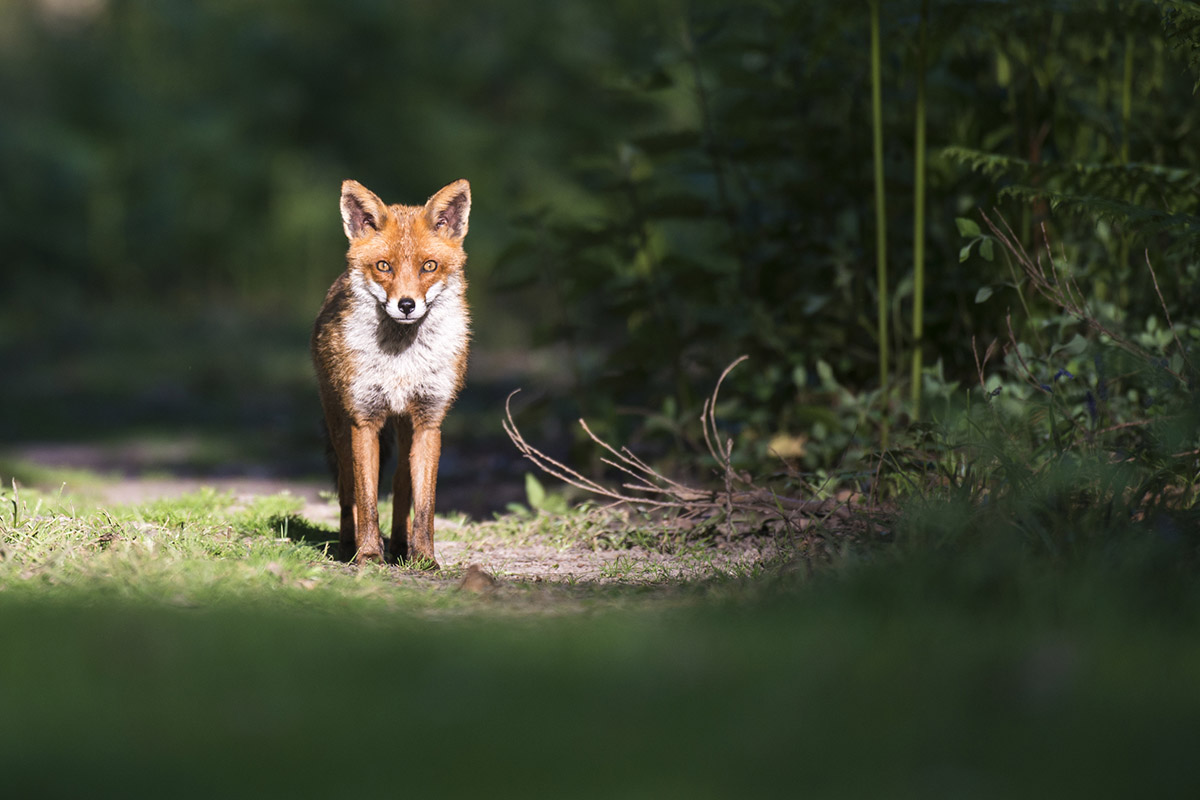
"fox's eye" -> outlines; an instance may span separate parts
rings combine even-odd
[[[375,265],[378,270],[382,272],[390,272],[392,268],[391,267],[390,263],[384,260],[380,260]]]
[[[427,260],[422,266],[422,272],[432,272],[436,271],[438,267],[438,263],[433,260]]]

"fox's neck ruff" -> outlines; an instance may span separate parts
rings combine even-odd
[[[352,389],[355,404],[364,412],[390,415],[412,413],[413,403],[443,412],[450,405],[461,382],[460,364],[465,355],[469,337],[469,323],[463,283],[460,275],[448,275],[440,292],[428,304],[428,310],[420,320],[407,324],[391,319],[381,303],[364,287],[365,279],[351,272],[351,302],[344,321],[344,336],[356,366]]]

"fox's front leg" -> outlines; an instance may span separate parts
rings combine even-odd
[[[413,430],[410,462],[414,504],[414,516],[408,543],[408,558],[424,560],[434,569],[438,569],[434,547],[434,516],[438,467],[440,457],[441,439],[440,426],[416,423]]]
[[[349,421],[339,415],[326,413],[326,423],[331,446],[335,458],[337,474],[337,487],[340,517],[339,534],[339,556],[341,560],[350,560],[355,554],[356,544],[355,540],[356,518],[353,471],[353,461]]]
[[[407,417],[402,417],[396,420],[397,436],[397,465],[393,479],[393,524],[389,550],[391,558],[400,562],[406,561],[410,553],[410,513],[412,505],[412,476],[410,462],[413,439],[413,429],[411,419]]]
[[[355,517],[355,562],[360,563],[382,560],[383,554],[382,540],[379,529],[378,516],[379,425],[365,424],[353,424],[351,428],[351,443],[353,486]]]
[[[347,437],[343,450],[337,452],[338,471],[337,484],[340,511],[339,538],[340,558],[344,561],[351,561],[356,551],[357,512],[355,505],[353,470],[353,462]]]

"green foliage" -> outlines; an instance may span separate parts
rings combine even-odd
[[[711,11],[672,20],[626,85],[659,112],[656,127],[629,130],[606,157],[594,157],[582,178],[605,204],[602,215],[578,219],[562,208],[526,221],[527,239],[509,252],[501,268],[513,288],[554,284],[555,302],[538,330],[542,341],[566,342],[577,388],[588,391],[587,416],[605,429],[617,423],[621,408],[634,408],[641,417],[668,396],[676,431],[699,414],[700,403],[720,369],[742,351],[751,354],[754,379],[735,379],[765,443],[770,433],[792,427],[795,370],[832,357],[836,369],[858,372],[858,347],[835,357],[836,344],[852,341],[859,320],[844,324],[855,293],[866,285],[854,279],[853,259],[864,224],[859,213],[845,214],[829,193],[849,203],[866,178],[819,176],[824,166],[810,126],[836,125],[828,116],[801,114],[790,98],[801,84],[823,93],[807,101],[844,109],[845,94],[834,88],[836,66],[808,62],[809,42],[799,41],[785,32],[828,26],[827,9],[755,5],[734,16]],[[833,282],[812,282],[828,266],[837,271]],[[823,198],[805,187],[821,182]],[[567,271],[551,271],[557,264],[570,264]]]
[[[1175,234],[1171,241],[1185,247],[1191,257],[1200,252],[1200,171],[1152,164],[1093,164],[1081,163],[1035,164],[1022,159],[950,146],[943,151],[945,156],[1004,183],[997,197],[1031,201],[1047,199],[1052,210],[1064,209],[1077,213],[1087,220],[1103,220],[1120,225],[1138,241],[1145,242],[1163,234]],[[966,235],[960,222],[960,234]]]
[[[994,256],[994,241],[991,237],[983,235],[978,224],[973,220],[959,217],[955,219],[956,226],[960,235],[969,241],[959,250],[959,262],[966,262],[970,256],[972,248],[977,244],[979,245],[979,254],[987,261],[992,261]],[[976,302],[982,302],[979,291],[976,295]],[[981,292],[988,287],[981,287]],[[990,295],[990,291],[983,298]]]
[[[902,432],[916,409],[882,384],[920,381],[923,420],[941,424],[969,400],[960,386],[985,383],[988,407],[1006,408],[1018,441],[1085,441],[1106,427],[1143,423],[1144,408],[1186,408],[1197,319],[1197,140],[1195,3],[1019,0],[1004,3],[903,0],[879,4],[882,159],[872,160],[870,37],[863,7],[844,3],[747,3],[735,13],[715,2],[652,9],[629,1],[602,13],[576,1],[505,14],[467,2],[447,25],[442,8],[421,5],[101,3],[95,16],[65,23],[31,2],[16,3],[5,26],[0,85],[17,112],[0,117],[0,238],[13,268],[0,275],[6,297],[42,297],[80,317],[93,298],[130,293],[139,304],[162,290],[201,300],[240,295],[242,314],[278,289],[309,314],[342,247],[329,187],[352,173],[396,199],[416,197],[461,172],[476,179],[480,246],[504,251],[494,269],[482,258],[473,291],[520,318],[515,342],[555,345],[562,385],[601,435],[647,454],[705,452],[693,425],[720,369],[744,352],[752,360],[733,375],[716,416],[737,446],[738,468],[816,474],[815,486],[875,487],[882,429],[891,419],[896,452],[923,446],[928,424]],[[251,361],[233,372],[216,312],[176,335],[146,337],[158,348],[144,370],[116,369],[104,353],[127,353],[127,336],[97,339],[95,326],[73,320],[24,347],[3,346],[23,377],[54,371],[53,379],[26,381],[2,433],[79,418],[69,388],[84,378],[105,389],[103,412],[142,424],[179,421],[179,408],[126,400],[183,391],[190,421],[222,395],[245,403],[269,365]],[[1039,255],[1051,241],[1054,267],[1086,290],[1087,312],[1106,327],[1093,329],[1037,293],[977,217],[981,208]],[[1104,423],[1083,424],[1079,395],[1068,408],[1041,398],[1060,368],[1087,381]],[[1158,356],[1184,381],[1166,393],[1147,366],[1121,362],[1107,330]],[[929,121],[925,225],[913,209],[917,95]],[[882,167],[887,229],[885,286],[872,279],[875,167]],[[903,368],[914,353],[918,251],[924,260],[923,363],[915,376]],[[306,393],[301,325],[280,334],[298,342],[278,382]],[[1002,343],[1005,377],[980,376],[971,341]],[[5,342],[40,323],[40,300],[4,316]],[[562,499],[534,482],[525,487],[530,510],[558,511]],[[304,406],[290,403],[250,418],[302,418]],[[175,338],[204,343],[212,359],[181,348]],[[1131,372],[1141,381],[1116,391],[1108,383]],[[894,323],[880,333],[873,312],[882,308]],[[1088,448],[1128,447],[1099,436]],[[1023,455],[1039,464],[1052,457],[1036,448]]]
[[[1006,332],[1007,306],[1021,287],[986,236],[961,237],[954,221],[997,206],[1025,244],[1035,247],[1042,222],[1098,296],[1145,322],[1156,305],[1136,248],[1152,250],[1172,311],[1195,306],[1196,140],[1194,3],[1095,0],[879,4],[887,285],[876,285],[869,242],[876,225],[871,119],[870,30],[862,7],[844,3],[747,3],[735,13],[715,2],[657,9],[626,1],[599,12],[585,2],[568,2],[499,14],[482,4],[462,4],[449,25],[437,6],[372,3],[109,3],[67,18],[26,0],[6,18],[0,87],[14,112],[0,116],[0,240],[11,267],[0,276],[4,297],[36,298],[4,332],[25,330],[45,304],[85,308],[104,297],[246,298],[243,309],[272,298],[307,317],[336,268],[342,245],[331,187],[352,174],[396,199],[415,199],[459,173],[473,178],[480,212],[473,220],[473,303],[507,310],[511,343],[557,344],[566,387],[602,435],[657,437],[659,447],[702,448],[687,432],[720,369],[745,352],[752,362],[733,376],[722,417],[744,442],[741,458],[762,465],[777,437],[821,439],[808,408],[822,360],[852,394],[874,393],[888,376],[899,386],[940,368],[950,382],[971,379],[975,364],[965,343]],[[917,94],[928,119],[927,214],[921,237],[913,207]],[[885,409],[839,434],[860,451],[872,450],[885,419],[906,420],[905,392],[896,392]],[[922,239],[924,368],[910,377],[917,241]],[[1016,333],[1032,341],[1054,311],[1024,298]],[[894,323],[881,334],[870,313],[882,308]],[[842,448],[829,446],[820,464],[832,469]],[[75,328],[49,338],[70,344]]]
[[[1127,570],[1134,582],[1193,581],[1200,563],[1197,455],[1200,450],[1200,420],[1192,370],[1183,357],[1173,334],[1153,324],[1126,337],[1119,333],[1090,340],[1075,331],[1077,320],[1063,320],[1057,343],[1041,353],[1022,341],[1003,348],[1003,357],[992,363],[996,347],[981,355],[978,385],[969,391],[970,406],[951,409],[921,452],[934,473],[914,477],[905,511],[898,517],[895,542],[908,553],[942,553],[952,559],[1015,559],[1014,564],[1041,563],[1057,568],[1083,563]],[[1022,568],[1011,564],[997,571],[997,581],[1006,570]]]
[[[740,435],[745,463],[764,464],[770,441],[779,437],[825,438],[810,410],[821,383],[815,366],[822,361],[860,401],[879,386],[879,369],[898,379],[913,343],[906,324],[915,284],[907,221],[912,208],[912,99],[918,3],[888,3],[881,27],[886,62],[884,126],[888,220],[895,222],[886,257],[899,268],[887,287],[873,284],[868,240],[873,224],[867,19],[860,8],[842,4],[749,5],[733,16],[702,3],[671,19],[618,86],[658,113],[588,159],[579,180],[605,204],[594,214],[552,208],[521,220],[526,236],[501,259],[509,287],[554,293],[538,340],[565,343],[587,418],[607,434],[650,433],[649,419],[673,415],[675,445],[696,446],[681,430],[695,417],[717,373],[738,354],[749,353],[751,368],[733,375],[723,416]],[[998,208],[1025,244],[1040,248],[1043,222],[1077,275],[1139,324],[1157,312],[1158,300],[1134,247],[1147,247],[1158,264],[1172,314],[1193,304],[1197,205],[1196,143],[1187,135],[1200,114],[1180,82],[1178,51],[1166,45],[1190,34],[1163,24],[1151,4],[1079,1],[1052,4],[1030,1],[1009,3],[930,4],[927,51],[929,142],[926,272],[922,330],[931,364],[952,382],[974,381],[975,365],[968,342],[1007,334],[1010,303],[1018,299],[1025,314],[1011,324],[1036,347],[1059,312],[1027,294],[1023,279],[973,218],[976,208]],[[865,453],[874,449],[886,415],[847,415],[835,439]],[[895,363],[880,364],[870,309],[886,298],[894,323]],[[830,444],[815,463],[832,469],[845,449]],[[888,413],[905,416],[899,393]]]
[[[1158,0],[1157,4],[1163,7],[1163,25],[1166,41],[1186,62],[1188,67],[1197,77],[1193,90],[1194,94],[1200,91],[1200,4],[1190,0]]]
[[[549,493],[533,473],[527,472],[524,479],[527,505],[516,503],[509,504],[508,511],[523,517],[537,516],[540,511],[553,515],[567,514],[569,506],[565,496],[560,493]]]
[[[0,31],[0,93],[6,111],[0,119],[0,241],[8,266],[0,276],[0,293],[36,298],[51,285],[57,296],[165,301],[249,297],[311,313],[340,267],[345,245],[337,212],[338,187],[343,178],[358,177],[391,201],[417,202],[454,178],[470,177],[481,213],[472,220],[472,275],[486,277],[505,209],[528,202],[567,201],[575,195],[558,176],[577,149],[596,147],[611,115],[630,116],[627,107],[566,102],[589,91],[588,83],[620,50],[610,34],[630,18],[632,3],[608,4],[601,15],[585,2],[568,2],[499,10],[480,2],[459,5],[450,21],[437,5],[371,2],[188,2],[54,4],[17,0],[7,3]]]

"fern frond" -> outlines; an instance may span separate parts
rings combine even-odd
[[[968,166],[973,171],[978,172],[990,178],[1011,177],[1015,175],[1028,175],[1032,163],[1024,159],[958,146],[948,146],[940,151],[942,156],[954,162]]]
[[[1119,225],[1139,237],[1146,237],[1164,233],[1170,233],[1181,238],[1183,242],[1194,250],[1200,250],[1200,216],[1184,213],[1172,213],[1103,196],[1074,194],[1015,184],[1000,189],[999,196],[1027,200],[1042,199],[1047,200],[1053,210],[1060,210],[1106,220]]]
[[[994,179],[1002,177],[1018,183],[1044,187],[1048,191],[1068,195],[1104,197],[1137,205],[1154,204],[1169,213],[1186,213],[1200,208],[1200,171],[1149,163],[1116,164],[1077,162],[1033,164],[1027,160],[959,147],[949,147],[942,151],[946,157]]]

